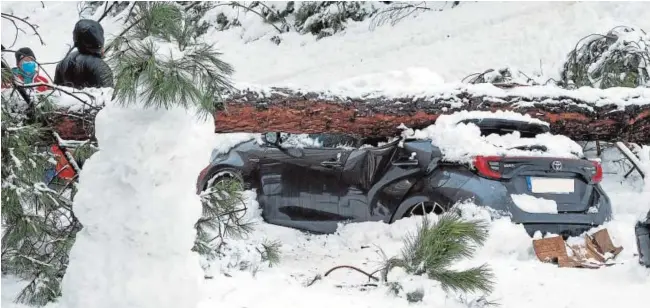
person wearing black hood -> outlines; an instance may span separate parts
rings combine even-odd
[[[114,86],[113,81],[112,71],[102,58],[104,45],[104,31],[100,23],[96,21],[87,19],[82,19],[77,22],[73,31],[73,36],[74,46],[78,50],[68,54],[57,66],[55,71],[54,84],[64,86],[80,89],[88,87],[101,88]]]

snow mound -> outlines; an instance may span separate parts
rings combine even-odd
[[[486,136],[482,136],[479,127],[473,123],[457,123],[466,119],[487,117],[519,120],[546,123],[511,111],[500,111],[495,113],[471,111],[462,111],[453,114],[440,116],[433,125],[421,130],[405,130],[404,135],[408,137],[419,139],[430,139],[435,146],[439,147],[443,154],[445,160],[463,163],[471,163],[474,157],[478,155],[489,156],[536,156],[570,158],[582,158],[582,147],[568,137],[548,133],[540,134],[532,138],[523,138],[518,131],[504,135],[493,134]],[[545,146],[547,151],[518,149],[518,147],[526,148],[528,146]]]
[[[203,274],[197,253],[191,251],[196,237],[195,223],[201,217],[202,205],[194,187],[197,176],[208,160],[214,136],[214,121],[201,121],[193,111],[178,107],[166,109],[143,108],[139,106],[121,106],[111,101],[96,115],[96,135],[100,150],[86,161],[80,175],[79,191],[74,201],[75,213],[84,228],[78,233],[70,254],[70,262],[62,282],[61,308],[84,307],[195,307],[202,297],[201,289]]]
[[[523,194],[518,194],[516,195],[511,195],[512,200],[520,209],[526,212],[533,213],[539,213],[558,214],[557,204],[554,200],[550,200],[542,198],[538,198],[531,195]]]

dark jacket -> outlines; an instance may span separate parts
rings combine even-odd
[[[93,20],[81,19],[75,26],[73,33],[74,46],[78,50],[68,54],[57,66],[55,71],[54,84],[71,87],[79,89],[89,87],[114,87],[111,68],[102,60],[102,51],[104,43],[104,34],[103,29],[99,23]]]

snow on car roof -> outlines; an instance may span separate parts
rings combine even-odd
[[[444,156],[444,160],[463,163],[471,163],[476,155],[493,156],[538,156],[547,157],[578,158],[583,156],[582,147],[568,137],[549,133],[540,134],[532,138],[525,138],[517,131],[503,135],[492,134],[487,136],[482,136],[479,127],[473,123],[458,123],[466,119],[487,118],[498,118],[544,124],[548,125],[548,123],[534,119],[529,116],[510,111],[499,111],[495,112],[483,111],[463,111],[452,114],[440,116],[435,123],[421,130],[406,129],[403,133],[404,137],[419,139],[430,139],[434,145],[440,149]],[[534,146],[532,145],[546,147],[546,151],[521,149],[515,147]]]

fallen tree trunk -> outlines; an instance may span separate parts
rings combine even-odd
[[[431,93],[415,96],[391,97],[373,94],[362,97],[348,97],[325,92],[302,92],[289,89],[275,88],[263,91],[245,90],[232,95],[225,100],[225,108],[215,114],[215,129],[216,133],[278,131],[292,133],[343,133],[372,138],[397,136],[402,131],[397,127],[402,124],[417,130],[433,124],[440,115],[452,113],[461,110],[480,110],[484,111],[509,110],[527,114],[550,123],[552,133],[565,135],[577,141],[620,141],[650,144],[650,89],[626,89],[606,90],[594,89],[564,90],[556,88],[535,86],[500,89],[488,84],[478,85],[445,85],[439,89],[433,89]],[[92,115],[87,112],[83,116],[71,114],[53,119],[58,125],[57,129],[63,138],[75,140],[86,139],[93,136]]]
[[[544,95],[545,87],[530,87],[505,90],[492,87],[491,91],[485,91],[487,85],[483,85],[483,91],[479,86],[468,85],[428,95],[396,97],[372,96],[361,98],[342,97],[327,93],[301,92],[288,89],[274,89],[269,92],[245,91],[227,100],[225,110],[216,113],[215,122],[217,133],[238,132],[262,132],[277,131],[295,133],[310,133],[331,132],[344,133],[367,137],[386,137],[400,135],[399,125],[420,129],[433,124],[440,115],[452,113],[461,110],[513,110],[549,122],[553,133],[565,135],[575,140],[625,141],[646,144],[650,143],[650,92],[644,104],[644,95],[624,99],[603,95],[595,102],[581,98],[583,92],[553,89],[558,95]],[[602,94],[607,94],[607,90],[589,89]],[[645,90],[629,89],[636,92]]]

